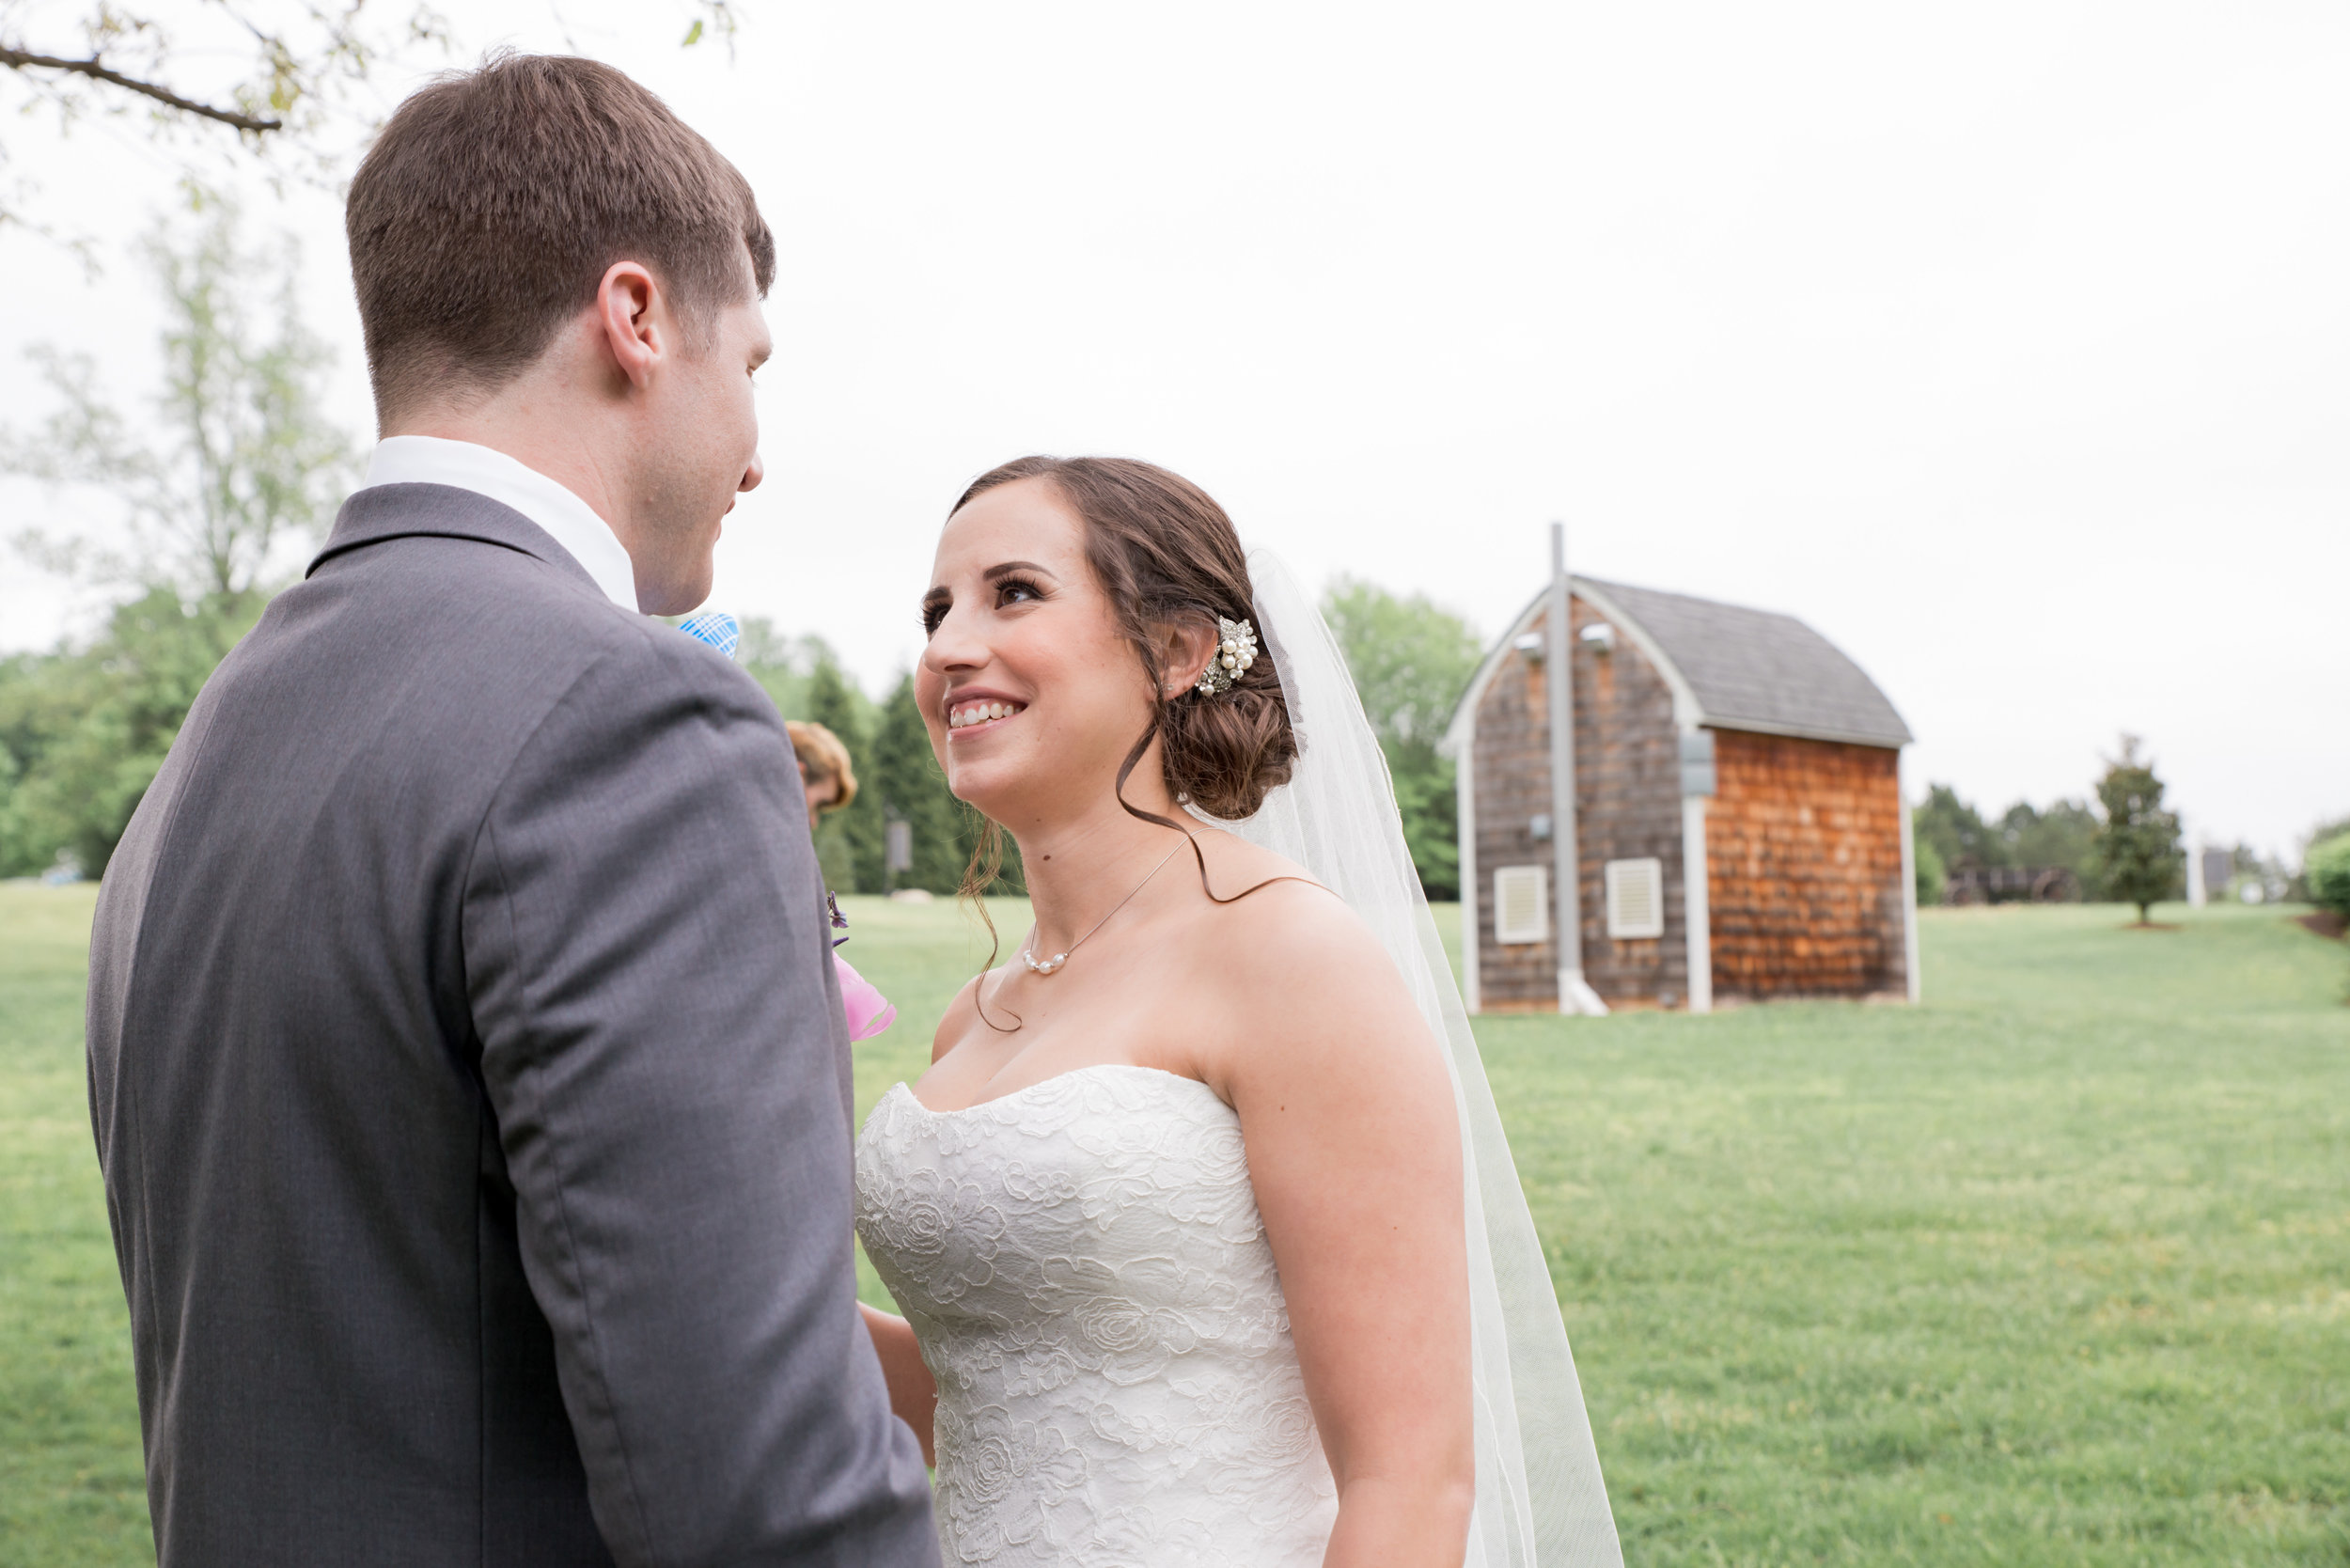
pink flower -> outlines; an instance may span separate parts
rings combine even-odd
[[[865,980],[836,951],[833,955],[838,973],[851,1040],[860,1041],[873,1037],[888,1028],[896,1020],[896,1009],[872,984]]]

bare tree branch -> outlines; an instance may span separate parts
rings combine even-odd
[[[276,118],[264,118],[188,100],[161,86],[137,79],[108,68],[96,56],[79,59],[38,55],[0,45],[0,65],[22,71],[35,69],[53,70],[89,77],[152,99],[175,109],[258,134],[281,129],[284,121]]]

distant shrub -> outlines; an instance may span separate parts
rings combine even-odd
[[[1938,905],[1944,901],[1947,884],[1947,868],[1934,839],[1921,834],[1914,839],[1914,860],[1917,903],[1921,906]]]
[[[2287,882],[2285,895],[2286,902],[2313,902],[2310,882],[2311,862],[2309,852],[2335,839],[2350,835],[2350,815],[2321,822],[2301,839],[2304,853],[2301,867]]]
[[[2345,832],[2314,844],[2306,855],[2305,873],[2311,902],[2350,920],[2350,832]]]

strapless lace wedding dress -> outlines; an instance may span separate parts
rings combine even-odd
[[[1336,1513],[1335,1491],[1304,1391],[1279,1283],[1251,1188],[1238,1118],[1205,1084],[1155,1070],[1116,1065],[1082,1069],[959,1112],[931,1112],[901,1083],[877,1105],[856,1142],[858,1229],[868,1253],[912,1324],[936,1383],[937,1521],[947,1562],[1082,1568],[1304,1568],[1320,1562]]]

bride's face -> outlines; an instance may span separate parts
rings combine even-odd
[[[1065,804],[1105,798],[1119,764],[1152,720],[1152,693],[1134,647],[1120,632],[1114,609],[1085,558],[1085,524],[1046,480],[1027,478],[987,491],[952,515],[942,535],[922,614],[929,639],[916,676],[916,693],[952,792],[1017,832],[1051,820]]]

